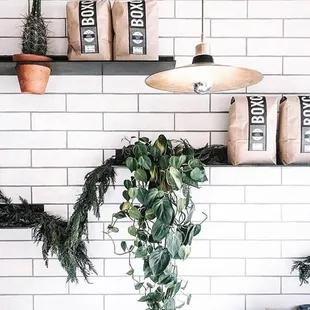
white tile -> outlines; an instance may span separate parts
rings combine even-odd
[[[198,37],[201,31],[201,21],[198,19],[160,19],[159,22],[159,36],[162,37],[184,37],[182,36],[191,37]],[[210,33],[210,27],[208,21],[206,21],[206,33],[207,37]]]
[[[45,18],[65,18],[66,16],[66,3],[65,1],[61,1],[57,0],[59,1],[43,1],[42,4],[42,13],[43,13]]]
[[[307,304],[310,302],[310,298],[309,294],[305,295],[269,295],[263,294],[265,295],[250,295],[246,296],[246,304],[248,310],[259,310],[267,308],[276,309],[286,309],[291,310],[296,309],[296,305],[303,304]]]
[[[14,296],[0,296],[0,303],[3,308],[3,309],[10,310],[16,310],[20,309],[27,310],[33,310],[33,304],[32,300],[33,300],[32,296],[12,295]]]
[[[283,204],[282,207],[282,220],[290,222],[290,221],[294,222],[298,222],[298,221],[302,222],[306,221],[310,221],[310,204]]]
[[[0,14],[0,18],[21,18],[19,17],[27,12],[27,2],[25,1],[13,1],[7,0],[5,1],[1,1],[2,7],[6,9],[1,10]]]
[[[211,278],[211,293],[219,293],[223,294],[227,293],[232,294],[248,294],[271,293],[275,294],[276,293],[280,293],[280,278],[272,277],[220,277],[216,278]]]
[[[308,285],[300,285],[300,281],[299,281],[298,277],[284,277],[286,278],[282,278],[282,293],[285,294],[307,294],[309,293],[309,289]]]
[[[0,283],[1,293],[6,295],[13,294],[64,294],[68,292],[68,288],[66,286],[66,278],[20,278],[14,277],[16,278],[0,278]]]
[[[257,56],[309,56],[310,54],[306,47],[310,45],[310,39],[290,38],[248,38],[248,55]]]
[[[111,149],[115,149],[122,148],[125,144],[123,138],[137,137],[138,136],[137,132],[68,132],[68,148],[91,149],[104,149],[106,148]]]
[[[228,136],[227,138],[227,132],[212,132],[211,135],[211,143],[214,144],[218,144],[227,145]]]
[[[174,1],[172,0],[168,0],[164,1],[158,1],[158,4],[159,18],[173,18],[174,16]]]
[[[221,310],[225,309],[228,305],[231,310],[244,310],[245,304],[245,296],[239,295],[240,296],[226,295],[196,295],[194,296],[193,296],[192,300],[189,306],[187,306],[187,309],[192,310],[198,309],[202,305],[210,309],[217,310]]]
[[[282,170],[282,184],[285,185],[310,185],[309,175],[310,171],[310,167],[283,167]]]
[[[193,275],[198,276],[239,276],[245,274],[245,261],[242,259],[188,259],[184,261],[180,261],[178,267],[180,275],[185,276]]]
[[[296,19],[294,20],[284,20],[284,36],[287,37],[310,37],[310,20],[308,19]]]
[[[249,18],[254,18],[258,17],[263,18],[301,18],[303,17],[308,18],[308,14],[309,8],[307,1],[300,1],[296,0],[294,1],[249,1],[248,8],[248,14]]]
[[[127,307],[131,309],[142,310],[146,309],[144,303],[140,302],[137,301],[141,297],[138,295],[106,295],[105,298],[105,309],[108,310],[122,310]]]
[[[34,301],[35,309],[53,310],[55,309],[62,310],[66,310],[69,308],[76,310],[83,310],[88,307],[94,310],[103,310],[103,297],[98,295],[86,296],[55,295],[53,296],[35,296]]]
[[[310,203],[310,199],[307,193],[309,189],[309,186],[247,186],[245,190],[246,192],[246,202],[249,203]]]
[[[310,67],[310,57],[284,57],[283,62],[284,74],[303,74],[307,75],[309,73]]]
[[[6,196],[7,197],[12,199],[14,203],[20,203],[20,197],[22,197],[24,199],[28,200],[28,202],[31,202],[31,188],[29,187],[13,187],[3,186],[5,187],[0,187],[0,189]]]
[[[192,192],[193,201],[196,203],[240,203],[244,202],[244,188],[240,186],[231,186],[233,187],[225,186],[204,186],[198,189],[194,188],[193,187]]]
[[[246,262],[246,274],[252,276],[290,276],[291,274],[292,260],[288,259],[247,259]]]
[[[7,241],[15,240],[19,241],[24,240],[31,240],[32,233],[30,228],[16,228],[18,229],[11,228],[13,229],[10,228],[6,229],[1,229],[0,234],[0,240]]]
[[[159,55],[173,55],[174,53],[174,38],[159,38],[159,43],[158,41],[159,49]]]
[[[170,111],[177,112],[205,112],[209,111],[209,96],[184,95],[171,94],[167,95],[139,95],[139,111],[142,112],[172,112]]]
[[[67,219],[68,217],[68,210],[67,205],[58,204],[56,205],[46,205],[44,206],[44,210],[49,214],[55,215],[56,216],[64,218],[62,219]]]
[[[309,255],[309,253],[310,241],[300,241],[296,240],[298,241],[282,241],[282,257],[287,258],[293,258],[291,257],[298,258],[305,257]]]
[[[30,114],[26,113],[0,113],[0,130],[29,130],[30,128]]]
[[[28,260],[13,259],[7,260],[2,260],[4,259],[0,260],[0,276],[3,277],[25,276],[32,276],[32,260],[28,259]]]
[[[49,151],[41,150],[34,150],[32,153],[32,165],[35,167],[81,167],[79,166],[86,167],[94,167],[99,166],[102,162],[102,158],[103,156],[101,150],[53,150]]]
[[[20,38],[0,38],[0,55],[11,55],[22,52],[21,51],[20,44]],[[20,92],[18,83],[17,76],[13,76],[7,77],[1,76],[1,82],[4,81],[1,86],[0,90],[4,93],[9,93],[14,92],[18,93]]]
[[[90,240],[103,240],[103,231],[104,231],[103,227],[103,223],[89,223],[88,226],[89,231],[88,232],[89,235],[88,236]]]
[[[16,258],[14,259],[23,258],[42,258],[41,246],[39,244],[38,246],[32,241],[26,241],[20,242],[14,241],[10,242],[6,241],[7,242],[1,242],[0,245],[1,245],[0,252],[0,258],[2,259],[11,258],[9,259]]]
[[[172,113],[166,114],[161,113],[156,114],[146,113],[104,113],[104,129],[107,130],[168,130],[174,130],[174,116]]]
[[[281,243],[277,241],[211,241],[211,257],[223,257],[242,258],[246,257],[253,258],[275,258],[280,257],[281,253]]]
[[[65,95],[58,95],[60,94],[50,95],[46,94],[41,96],[24,94],[0,94],[0,111],[4,111],[6,112],[11,111],[22,112],[34,112],[45,111],[49,112],[56,111],[65,111]]]
[[[68,184],[71,185],[82,185],[84,184],[86,175],[94,169],[92,168],[69,168],[68,171]]]
[[[66,147],[66,134],[63,132],[21,132],[16,131],[14,132],[0,132],[0,148],[22,149],[37,148],[49,149],[56,148],[62,148]]]
[[[190,114],[176,114],[176,121],[175,119],[176,125],[176,130],[192,131],[197,130],[208,130],[212,131],[219,130],[227,130],[228,126],[228,114],[218,113],[192,113]]]
[[[230,20],[212,20],[211,24],[212,30],[211,35],[215,37],[282,37],[282,20],[258,20],[250,19]]]
[[[213,56],[232,56],[237,55],[239,56],[246,55],[246,40],[243,38],[229,38],[225,39],[217,38],[211,38],[206,41],[210,46],[210,51]],[[195,47],[199,42],[199,40],[195,38],[175,38],[175,56],[194,56],[195,52]]]
[[[222,240],[235,239],[233,240],[240,239],[244,239],[245,233],[244,223],[231,223],[209,222],[203,224],[200,234],[196,236],[196,239],[202,239],[219,240],[224,239]]]
[[[125,276],[127,277],[95,277],[91,279],[92,285],[90,285],[86,282],[81,280],[79,284],[70,283],[70,294],[128,294],[132,294],[136,292],[134,288],[134,283],[131,277]]]
[[[208,18],[241,18],[246,17],[246,12],[247,10],[246,5],[246,1],[207,1],[205,7],[205,16]],[[201,18],[201,1],[196,1],[190,0],[192,1],[176,1],[176,18]]]
[[[190,292],[193,294],[209,294],[210,292],[210,278],[208,277],[202,277],[198,276],[200,277],[186,277],[186,281],[188,281],[188,284],[186,288],[186,291]]]
[[[263,222],[276,221],[281,221],[281,205],[277,204],[274,205],[270,204],[215,204],[211,206],[210,216],[212,221],[226,221],[235,222],[241,221],[248,222],[265,221]]]
[[[102,78],[99,76],[54,76],[52,75],[49,80],[49,82],[47,86],[46,93],[101,93],[102,89]]]
[[[28,150],[13,150],[15,151],[9,150],[1,150],[0,153],[0,167],[26,167],[30,166],[30,151]]]
[[[67,111],[88,112],[133,112],[137,111],[137,95],[96,95],[67,95]]]
[[[33,195],[33,202],[36,203],[75,203],[78,197],[81,193],[81,188],[79,187],[68,186],[66,187],[36,187],[32,189]]]
[[[33,113],[32,116],[32,129],[35,130],[101,130],[103,125],[102,122],[102,114],[100,113],[47,113]]]
[[[65,169],[31,169],[26,168],[24,169],[0,169],[0,185],[16,185],[20,186],[29,185],[67,185],[67,174]]]

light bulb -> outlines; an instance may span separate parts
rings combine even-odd
[[[194,90],[197,94],[202,95],[208,94],[211,89],[213,85],[212,86],[212,82],[209,78],[208,80],[201,81],[194,83]]]

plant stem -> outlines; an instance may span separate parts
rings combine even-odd
[[[41,0],[33,0],[32,9],[31,14],[36,17],[39,17],[41,14]]]

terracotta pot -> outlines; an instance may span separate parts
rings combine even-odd
[[[20,88],[22,93],[39,94],[44,94],[45,92],[48,81],[51,71],[49,63],[53,60],[49,57],[31,54],[17,54],[13,56],[13,61],[17,63],[16,66],[16,70],[18,77]]]

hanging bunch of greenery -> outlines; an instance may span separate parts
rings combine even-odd
[[[186,295],[182,290],[186,288],[186,283],[179,278],[177,260],[184,260],[190,255],[193,238],[201,232],[201,224],[206,218],[199,224],[193,224],[192,219],[195,210],[195,206],[192,200],[190,191],[192,187],[198,188],[199,184],[207,180],[205,173],[204,165],[200,159],[195,157],[195,151],[184,143],[173,146],[172,142],[161,135],[153,145],[147,138],[141,139],[133,146],[131,155],[126,160],[126,167],[131,171],[132,175],[130,179],[124,180],[124,201],[120,206],[119,212],[115,213],[106,233],[113,239],[113,234],[118,232],[117,222],[124,218],[129,219],[131,223],[128,228],[128,234],[134,237],[134,243],[129,245],[125,241],[121,241],[121,247],[126,255],[129,254],[129,268],[128,275],[131,275],[135,283],[135,290],[143,290],[144,294],[138,301],[147,303],[148,309],[157,310],[161,309],[172,310],[179,308],[190,302],[190,295]],[[144,280],[140,282],[131,264],[131,257],[142,258]],[[186,296],[186,300],[182,300],[182,296]]]

